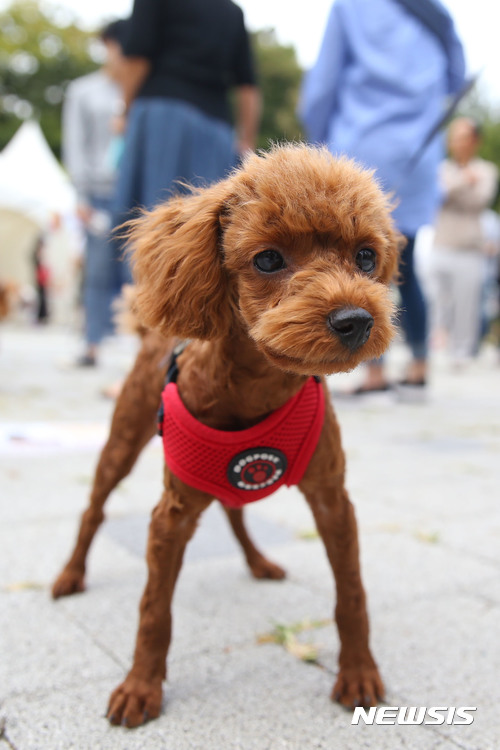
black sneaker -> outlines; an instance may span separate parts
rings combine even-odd
[[[373,387],[369,387],[361,385],[355,389],[350,392],[350,395],[355,396],[361,396],[365,395],[381,393],[385,393],[391,391],[393,387],[391,383],[385,383],[378,386]]]
[[[76,367],[85,368],[94,367],[98,364],[95,356],[87,354],[85,354],[76,359],[75,365]]]

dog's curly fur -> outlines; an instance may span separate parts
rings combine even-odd
[[[167,360],[178,338],[193,339],[178,359],[178,388],[186,408],[201,422],[216,429],[238,430],[253,426],[299,391],[308,376],[351,370],[362,361],[382,354],[393,336],[392,307],[387,287],[397,271],[399,237],[392,224],[390,202],[369,174],[350,161],[334,159],[326,150],[288,145],[247,159],[243,167],[213,186],[167,202],[133,222],[130,236],[137,293],[135,304],[148,333],[116,408],[109,440],[98,467],[89,509],[84,514],[75,553],[52,589],[55,597],[82,589],[86,555],[91,539],[103,517],[102,506],[112,487],[125,475],[154,431],[154,418],[162,387]],[[384,689],[368,644],[368,621],[359,568],[356,520],[344,486],[344,461],[339,428],[331,405],[327,403],[323,432],[300,487],[310,505],[334,573],[337,591],[335,615],[341,642],[338,677],[331,696],[347,706],[376,704]],[[165,466],[163,496],[152,515],[147,554],[149,577],[143,597],[133,666],[125,681],[112,693],[108,710],[110,722],[132,727],[159,715],[171,628],[170,603],[187,541],[194,532],[198,517],[214,498],[183,483]],[[366,342],[350,348],[327,322],[333,312],[355,308],[365,310],[373,319],[373,327]],[[285,573],[256,550],[246,533],[241,510],[226,511],[255,576],[281,578]],[[264,273],[255,266],[254,257],[270,248],[280,253],[285,265],[274,273]],[[355,262],[360,249],[369,247],[376,253],[375,270],[364,273]]]

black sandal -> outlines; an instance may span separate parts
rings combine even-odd
[[[362,385],[351,391],[350,395],[356,396],[368,394],[378,393],[382,393],[387,392],[392,390],[393,386],[389,383],[384,383],[383,385],[372,387],[368,387]]]

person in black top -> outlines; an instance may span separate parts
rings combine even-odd
[[[181,3],[164,0],[136,0],[125,50],[127,56],[142,57],[151,62],[150,71],[138,92],[138,97],[165,97],[182,100],[196,106],[207,115],[231,123],[231,118],[227,98],[228,89],[233,86],[250,86],[255,89],[255,75],[248,34],[245,28],[241,9],[229,0],[185,0]]]
[[[128,120],[124,152],[119,174],[116,201],[116,226],[129,218],[131,209],[137,206],[150,208],[173,193],[183,189],[178,181],[204,185],[222,178],[245,152],[254,149],[260,116],[260,93],[257,84],[249,36],[245,28],[242,10],[230,0],[135,0],[124,45],[125,60],[122,79]],[[233,126],[229,97],[231,89],[235,95],[235,122]]]

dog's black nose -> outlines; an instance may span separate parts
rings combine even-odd
[[[327,317],[327,324],[331,331],[338,336],[341,342],[352,351],[356,350],[366,343],[370,335],[374,322],[373,318],[369,312],[362,308],[356,307],[345,307],[331,312]]]

